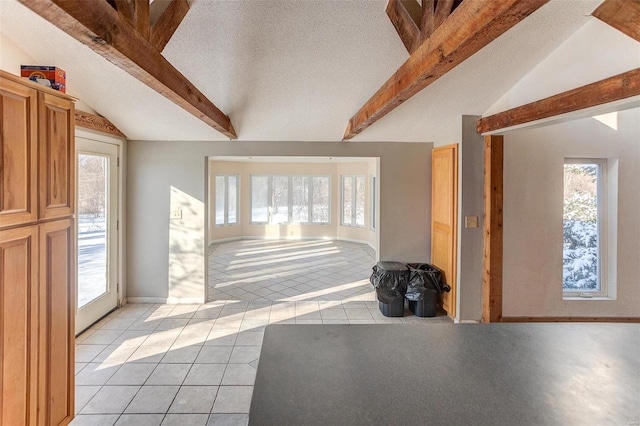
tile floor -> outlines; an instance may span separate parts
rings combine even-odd
[[[241,240],[230,242],[212,245],[209,256],[209,300],[292,301],[313,300],[348,301],[372,301],[376,298],[368,280],[375,261],[375,252],[368,245],[341,241],[323,240],[283,241],[274,240]]]
[[[76,339],[76,417],[71,426],[92,425],[174,425],[187,426],[210,425],[246,425],[261,348],[264,330],[267,324],[354,324],[451,322],[446,315],[430,318],[417,318],[407,310],[403,318],[387,318],[381,314],[368,278],[375,260],[370,248],[359,244],[330,241],[249,241],[220,244],[214,247],[210,259],[210,295],[215,300],[201,305],[128,304],[105,317]]]

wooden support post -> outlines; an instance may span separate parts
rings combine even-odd
[[[502,318],[502,287],[503,249],[503,135],[490,135],[484,137],[484,242],[483,265],[482,308],[482,322],[500,322]]]

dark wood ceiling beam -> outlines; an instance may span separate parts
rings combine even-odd
[[[593,16],[640,42],[640,0],[605,0],[592,14]]]
[[[231,139],[237,138],[235,131],[228,117],[210,101],[187,79],[176,69],[141,35],[130,25],[105,1],[86,2],[81,0],[18,0],[38,14],[128,73],[214,128]]]
[[[400,0],[411,17],[419,28],[421,20],[422,14],[422,7],[420,3],[416,0]]]
[[[187,0],[172,0],[165,10],[158,19],[151,29],[150,38],[150,42],[157,50],[161,52],[169,41],[185,16],[189,10],[189,4]]]
[[[454,0],[438,0],[434,14],[433,23],[433,27],[434,29],[440,26],[449,15],[451,14],[453,6]]]
[[[434,24],[435,0],[422,0],[422,5],[421,30],[421,37],[423,42],[428,39],[435,29]]]
[[[421,43],[421,33],[416,23],[400,0],[389,0],[386,10],[388,16],[409,53],[413,53]]]
[[[549,0],[467,0],[462,2],[434,32],[366,103],[350,120],[344,135],[344,139],[351,139],[368,127],[481,49],[545,4]]]
[[[477,133],[485,134],[536,121],[612,102],[618,101],[640,95],[640,68],[639,68],[596,82],[549,97],[486,117],[481,118],[477,123]]]
[[[84,111],[76,109],[75,112],[75,124],[76,126],[99,132],[108,134],[122,138],[126,138],[126,136],[112,123],[107,119]]]
[[[115,0],[116,9],[144,38],[149,39],[150,30],[149,13],[149,0]]]

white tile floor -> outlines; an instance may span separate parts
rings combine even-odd
[[[209,257],[209,300],[301,301],[306,300],[359,301],[376,300],[371,286],[368,280],[375,262],[375,253],[368,245],[348,242],[324,240],[283,241],[265,240],[241,240],[212,245]]]
[[[78,337],[76,341],[76,418],[71,425],[181,425],[247,425],[249,411],[265,326],[269,324],[354,324],[451,322],[446,315],[430,318],[415,317],[407,310],[403,318],[387,318],[381,314],[368,278],[374,261],[371,252],[363,245],[330,241],[294,242],[242,241],[216,246],[213,275],[225,277],[214,284],[214,298],[223,299],[200,305],[170,305],[130,304],[112,313]]]

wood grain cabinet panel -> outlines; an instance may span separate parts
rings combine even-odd
[[[73,215],[74,209],[75,155],[74,114],[74,106],[72,101],[46,93],[39,93],[39,167],[40,219],[46,219],[59,218]]]
[[[37,226],[28,226],[9,230],[0,231],[0,354],[2,361],[0,371],[0,425],[35,425],[38,398],[37,391],[38,382],[37,363],[37,336],[38,318],[37,314],[38,290],[37,286],[38,280],[38,249]]]
[[[74,107],[72,98],[0,70],[0,342],[0,426],[65,425],[70,423],[74,415],[75,232],[73,227],[75,175]]]
[[[39,351],[41,376],[39,414],[41,418],[39,423],[45,425],[67,425],[74,417],[74,358],[75,266],[73,253],[74,241],[73,222],[70,218],[41,224],[39,232],[40,240],[40,334]]]
[[[0,229],[16,225],[37,221],[37,90],[6,79],[0,78],[0,210]]]

